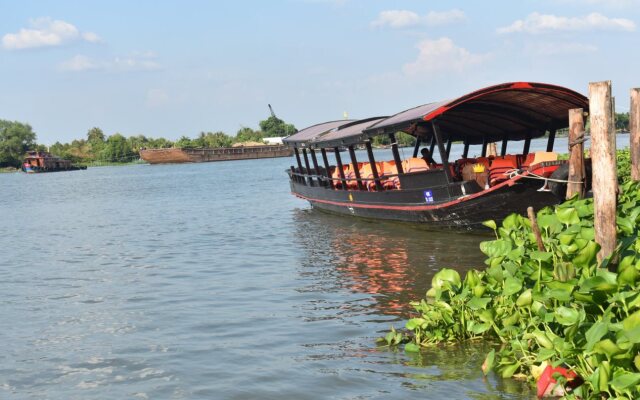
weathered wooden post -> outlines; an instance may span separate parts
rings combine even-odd
[[[615,131],[613,114],[611,90],[611,81],[589,83],[589,107],[591,135],[592,182],[594,202],[594,216],[595,238],[601,249],[597,256],[598,263],[613,253],[617,242],[616,233],[616,210],[617,188],[616,157]]]
[[[631,166],[631,178],[635,181],[640,181],[640,88],[631,89],[630,114],[630,144]]]
[[[566,198],[568,199],[572,197],[577,193],[581,199],[584,195],[584,182],[585,176],[584,153],[584,129],[583,108],[569,110],[569,152],[570,156],[569,161],[569,171]]]
[[[532,226],[532,229],[535,236],[539,252],[540,251],[545,251],[545,250],[539,227],[537,223],[536,215],[532,206],[527,208],[527,213]]]

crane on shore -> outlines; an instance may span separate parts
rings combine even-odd
[[[272,106],[269,104],[268,103],[268,107],[270,111],[271,116],[275,118],[277,118],[277,117],[274,111],[273,110]]]

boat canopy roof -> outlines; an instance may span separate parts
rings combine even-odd
[[[294,134],[283,139],[283,143],[291,145],[294,147],[305,147],[306,144],[313,141],[322,135],[336,128],[354,121],[352,120],[336,120],[338,121],[333,121],[317,124],[303,129]]]
[[[386,118],[372,118],[356,121],[335,121],[317,125],[304,129],[285,139],[284,143],[294,147],[327,147],[346,146],[362,142],[370,137],[402,131],[425,140],[433,136],[432,123],[436,126],[443,140],[464,141],[470,144],[508,140],[521,140],[543,136],[547,130],[560,129],[568,127],[568,109],[581,108],[588,112],[588,99],[581,94],[563,87],[540,83],[516,82],[492,86],[476,91],[455,99],[426,104],[406,110]]]

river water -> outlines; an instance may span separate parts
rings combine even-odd
[[[401,399],[412,397],[427,399],[529,399],[534,395],[523,383],[482,376],[479,367],[488,349],[482,343],[437,348],[415,355],[375,347],[375,339],[385,334],[391,325],[401,327],[410,314],[409,301],[422,298],[435,271],[446,266],[462,271],[484,265],[477,245],[491,236],[429,232],[413,225],[374,222],[323,214],[290,195],[285,169],[293,162],[289,158],[196,164],[112,167],[48,174],[0,174],[0,321],[0,399]]]

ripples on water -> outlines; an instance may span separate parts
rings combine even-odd
[[[479,367],[487,350],[482,344],[431,349],[419,355],[376,349],[374,341],[392,325],[401,326],[409,314],[408,302],[423,296],[436,269],[447,266],[462,270],[483,265],[477,246],[486,236],[433,233],[409,225],[342,218],[309,209],[308,204],[290,196],[285,169],[291,162],[289,158],[185,165],[109,167],[41,175],[0,174],[0,220],[4,229],[0,241],[0,399],[103,399],[107,398],[176,399],[380,399],[416,397],[434,399],[531,398],[530,393],[519,382],[483,379]]]

